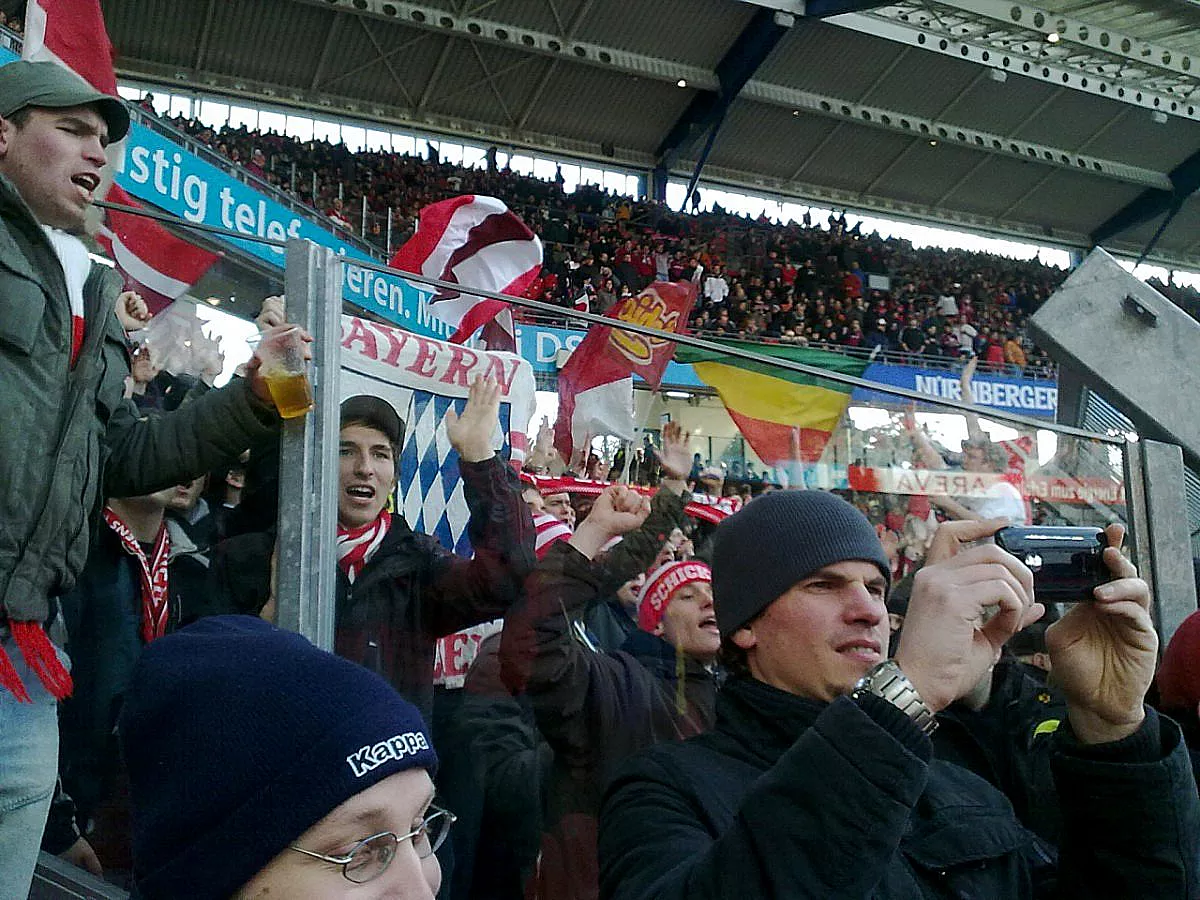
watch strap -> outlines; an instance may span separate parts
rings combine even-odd
[[[878,664],[868,671],[856,685],[850,697],[857,700],[865,694],[870,694],[887,702],[907,716],[924,734],[931,735],[938,726],[935,713],[923,700],[911,682],[894,660],[889,659]]]

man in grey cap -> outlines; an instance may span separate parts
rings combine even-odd
[[[115,271],[92,262],[79,236],[106,163],[105,146],[127,134],[130,117],[121,101],[93,90],[80,77],[53,63],[19,61],[0,67],[0,403],[6,414],[0,434],[0,900],[25,900],[56,778],[57,744],[56,702],[72,690],[57,600],[73,586],[83,565],[103,483],[108,496],[135,496],[188,480],[227,461],[277,429],[279,420],[255,359],[248,366],[249,375],[171,415],[143,422],[123,396],[129,361],[125,334],[113,311],[122,287]],[[77,861],[92,858],[79,835],[65,835],[58,846]]]
[[[1104,560],[1113,578],[1051,626],[1046,639],[1069,714],[1054,737],[1052,767],[1064,824],[1057,862],[1041,851],[1004,796],[974,773],[935,758],[929,736],[937,724],[934,714],[967,693],[996,660],[1012,632],[1041,616],[1028,567],[993,544],[967,545],[997,531],[1002,521],[949,523],[939,530],[926,565],[915,579],[899,646],[890,657],[886,603],[891,569],[871,523],[849,503],[820,491],[780,491],[760,497],[716,527],[713,552],[713,597],[729,677],[718,694],[716,723],[706,735],[645,750],[610,782],[600,822],[601,896],[614,900],[739,900],[744,897],[899,898],[936,897],[1193,897],[1200,870],[1200,804],[1178,726],[1143,705],[1156,663],[1157,637],[1149,617],[1149,588],[1119,551],[1122,528],[1112,525]]]

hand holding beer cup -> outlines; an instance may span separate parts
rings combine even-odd
[[[283,324],[267,329],[253,342],[254,354],[247,366],[247,375],[255,395],[265,402],[273,404],[282,418],[296,418],[304,415],[313,408],[313,394],[307,372],[307,364],[312,352],[308,346],[313,338],[297,324]]]

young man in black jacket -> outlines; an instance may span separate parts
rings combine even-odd
[[[993,545],[959,546],[997,531],[1002,522],[953,522],[940,529],[926,567],[917,575],[898,650],[889,660],[886,606],[890,566],[872,527],[862,514],[832,494],[782,491],[758,499],[717,527],[714,551],[714,597],[725,657],[734,673],[720,693],[714,730],[684,743],[658,745],[633,760],[610,786],[602,811],[600,833],[601,896],[613,900],[796,897],[832,898],[1047,897],[1193,898],[1200,887],[1200,807],[1179,728],[1142,705],[1156,661],[1157,639],[1148,613],[1149,589],[1118,551],[1122,529],[1112,526],[1104,559],[1115,579],[1097,589],[1095,602],[1077,605],[1049,630],[1047,639],[1056,677],[1069,706],[1052,763],[1064,822],[1057,866],[1042,856],[1000,792],[972,773],[931,757],[935,713],[975,686],[1013,632],[1042,615],[1028,568]]]
[[[389,515],[384,508],[395,484],[403,426],[387,404],[375,398],[357,397],[343,402],[340,438],[341,471],[339,497],[337,612],[335,652],[382,674],[429,719],[433,702],[432,680],[436,638],[503,615],[518,596],[525,577],[534,566],[532,519],[520,495],[521,485],[512,467],[492,449],[499,418],[500,387],[492,380],[477,379],[470,387],[468,400],[461,417],[449,410],[445,430],[456,453],[470,515],[467,528],[475,554],[469,559],[455,555],[431,536],[414,531],[400,514]]]

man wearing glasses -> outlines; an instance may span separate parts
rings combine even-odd
[[[432,805],[437,759],[419,712],[376,673],[316,648],[302,637],[246,616],[209,617],[149,645],[141,657],[122,713],[120,732],[129,778],[133,818],[134,890],[144,900],[246,900],[277,897],[300,900],[364,895],[356,885],[371,883],[370,896],[433,900],[442,875],[435,852],[444,841],[456,816]]]

